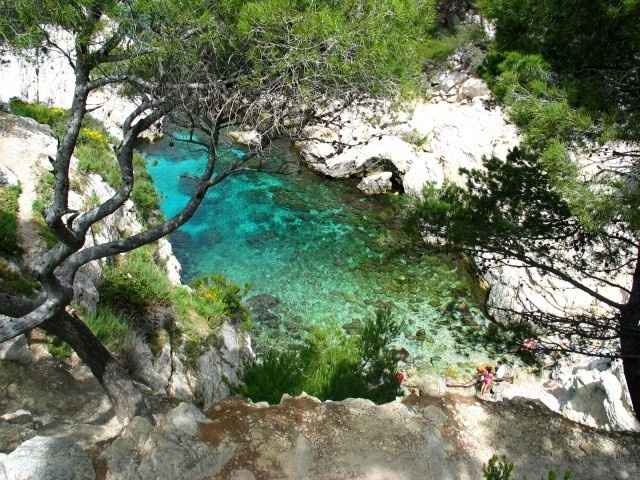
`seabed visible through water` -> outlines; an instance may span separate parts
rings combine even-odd
[[[407,334],[397,342],[409,351],[412,362],[422,368],[444,372],[455,364],[459,373],[470,372],[474,365],[489,358],[482,341],[484,318],[471,299],[468,276],[448,258],[407,249],[398,214],[398,202],[389,197],[366,197],[349,181],[330,180],[301,167],[287,175],[253,173],[230,177],[209,192],[194,217],[170,238],[175,253],[183,267],[183,282],[187,283],[199,276],[216,273],[222,274],[235,283],[249,286],[247,298],[260,294],[271,294],[281,302],[274,310],[279,320],[268,325],[255,325],[258,343],[294,341],[307,326],[331,322],[353,326],[374,313],[382,303],[391,304],[394,316],[407,323]],[[166,217],[172,217],[186,204],[194,186],[193,176],[202,172],[207,154],[193,145],[166,138],[144,150],[148,170],[161,197],[161,209]],[[270,158],[297,164],[296,153],[286,144],[277,144],[269,151]],[[232,158],[243,154],[242,149],[227,143],[222,155]]]

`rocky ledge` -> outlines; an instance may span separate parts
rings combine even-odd
[[[531,478],[545,478],[549,469],[561,473],[568,469],[579,479],[635,479],[640,475],[640,438],[635,434],[603,433],[578,425],[548,411],[535,402],[513,401],[497,404],[456,397],[413,396],[381,406],[359,399],[324,403],[304,395],[294,398],[285,396],[279,405],[253,404],[242,399],[229,399],[215,405],[205,414],[192,404],[184,403],[152,419],[136,417],[115,439],[86,452],[68,438],[45,436],[32,437],[7,456],[0,454],[0,478],[10,480],[26,478],[38,479],[170,480],[177,479],[258,480],[262,479],[321,480],[338,479],[383,480],[475,480],[481,477],[482,466],[494,454],[504,455],[516,464],[516,471]]]

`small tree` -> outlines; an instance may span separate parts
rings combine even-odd
[[[55,179],[53,201],[46,211],[45,220],[57,238],[57,244],[39,257],[32,272],[42,287],[37,300],[4,295],[0,299],[0,343],[39,326],[71,346],[106,389],[119,415],[125,418],[144,412],[144,400],[117,362],[83,322],[65,312],[73,296],[73,282],[78,269],[89,262],[136,249],[176,230],[193,216],[208,191],[232,175],[260,168],[259,154],[275,137],[288,136],[300,139],[309,123],[340,124],[340,111],[355,104],[373,103],[373,98],[410,91],[419,78],[421,63],[419,52],[422,37],[434,31],[436,19],[435,2],[404,0],[390,4],[381,0],[357,0],[342,2],[275,0],[248,2],[236,0],[82,0],[67,2],[49,0],[0,0],[0,32],[5,47],[24,52],[40,49],[54,50],[65,57],[75,73],[75,88],[70,118],[52,161]],[[162,120],[187,129],[187,140],[207,150],[207,160],[188,203],[177,215],[138,234],[91,247],[83,247],[89,228],[120,209],[129,197],[135,181],[132,161],[135,145],[142,133]],[[122,125],[122,140],[115,148],[122,183],[111,199],[85,211],[72,211],[68,204],[70,164],[91,93],[103,87],[118,88],[138,104]],[[222,130],[229,127],[257,129],[263,141],[231,166],[219,162],[219,143]],[[53,28],[69,32],[75,41],[71,49],[57,43],[51,33]]]

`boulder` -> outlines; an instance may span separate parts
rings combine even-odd
[[[371,174],[363,178],[357,186],[360,190],[369,195],[383,194],[391,191],[393,187],[391,180],[392,176],[392,172],[381,172],[377,173]]]
[[[471,100],[477,97],[486,97],[490,96],[490,91],[488,87],[484,81],[478,78],[470,78],[464,82],[460,88],[460,92],[459,95],[460,99],[464,99]]]
[[[447,392],[447,387],[443,378],[435,375],[422,375],[409,383],[414,386],[419,390],[420,394],[432,397],[443,397]]]
[[[439,163],[438,159],[434,155],[424,156],[423,161],[413,164],[403,177],[403,184],[404,192],[409,195],[418,198],[422,196],[424,188],[428,184],[432,184],[438,187],[442,186],[444,182],[444,176],[442,168]]]
[[[76,444],[66,439],[37,436],[21,444],[16,450],[0,459],[7,480],[92,480],[96,478],[92,462],[88,455]]]
[[[561,413],[574,421],[608,430],[619,431],[629,430],[640,431],[640,424],[634,415],[630,397],[623,371],[622,361],[618,360],[584,358],[580,359],[573,358],[561,363],[554,373],[552,379],[554,381],[553,388],[546,389],[558,399]]]

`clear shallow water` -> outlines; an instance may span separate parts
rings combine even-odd
[[[389,199],[365,197],[352,183],[327,180],[301,167],[298,173],[281,176],[259,173],[232,177],[210,190],[194,218],[169,238],[182,265],[184,283],[204,274],[220,273],[236,283],[250,286],[249,296],[266,293],[277,297],[281,303],[273,310],[282,320],[256,326],[261,341],[294,340],[304,326],[330,322],[353,324],[373,314],[381,302],[392,303],[395,317],[407,322],[407,335],[398,342],[409,351],[414,362],[440,371],[453,363],[470,364],[487,359],[486,352],[471,336],[480,332],[477,320],[482,318],[472,307],[469,313],[462,276],[453,264],[445,259],[409,251],[398,243],[400,237],[396,208]],[[161,196],[161,208],[166,217],[173,216],[187,203],[194,183],[187,177],[201,173],[206,158],[203,152],[185,143],[164,140],[145,150],[148,170]],[[272,158],[295,161],[295,153],[280,144],[271,153]],[[242,150],[229,144],[223,150],[227,157],[242,155]]]

